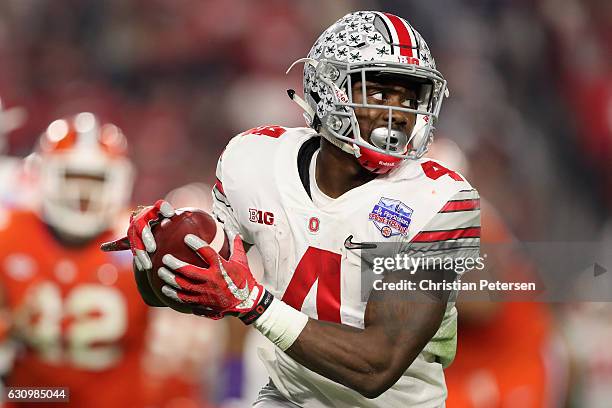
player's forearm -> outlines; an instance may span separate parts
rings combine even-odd
[[[421,350],[416,348],[407,356],[403,347],[401,354],[395,344],[397,339],[389,338],[377,328],[360,329],[349,326],[310,319],[299,336],[290,348],[286,350],[287,354],[304,366],[330,379],[346,386],[369,398],[375,398],[393,385]]]
[[[346,386],[369,398],[375,398],[392,386],[412,363],[439,328],[443,318],[449,293],[440,291],[428,293],[417,291],[399,296],[392,292],[384,291],[371,293],[364,316],[365,330],[345,325],[314,320],[277,299],[273,300],[254,323],[258,330],[302,365],[330,379]],[[410,279],[410,273],[398,272],[385,277],[384,282],[397,282],[403,279]],[[444,273],[436,274],[435,279],[444,279]]]
[[[265,336],[302,365],[332,380],[345,385],[370,398],[376,397],[395,383],[419,352],[423,345],[416,344],[412,347],[406,335],[385,327],[373,325],[365,329],[359,329],[349,326],[310,319],[304,314],[290,307],[278,299],[274,299],[269,305],[268,309],[255,321],[254,326]]]

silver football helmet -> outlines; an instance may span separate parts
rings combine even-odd
[[[374,11],[360,11],[346,15],[322,33],[306,57],[295,62],[289,69],[299,62],[305,63],[303,76],[304,100],[289,90],[290,97],[304,109],[307,124],[331,142],[345,151],[355,155],[363,166],[372,172],[383,174],[398,166],[403,159],[417,159],[425,154],[431,142],[443,99],[448,93],[446,80],[436,68],[434,60],[424,39],[406,20],[392,14]],[[416,104],[408,107],[391,106],[367,102],[367,80],[381,75],[388,77],[400,76],[402,80],[417,84],[418,92]],[[362,137],[354,110],[360,108],[388,110],[388,127],[374,129],[369,136],[369,142]],[[416,114],[416,123],[410,135],[393,128],[391,119],[394,110]],[[355,101],[352,90],[356,82],[360,83],[362,97]]]

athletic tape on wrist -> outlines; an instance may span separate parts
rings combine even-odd
[[[295,341],[304,328],[308,321],[308,316],[301,312],[293,308],[282,301],[272,297],[272,300],[266,311],[254,321],[253,326],[282,350],[286,351]]]

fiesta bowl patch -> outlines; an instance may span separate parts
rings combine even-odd
[[[412,209],[400,201],[383,197],[382,196],[369,215],[369,218],[379,230],[383,236],[383,237],[388,238],[395,235],[406,235],[410,224],[413,211]]]

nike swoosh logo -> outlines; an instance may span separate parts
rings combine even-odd
[[[354,242],[352,241],[353,235],[349,235],[344,242],[344,244],[345,248],[349,250],[364,249],[376,249],[378,245],[371,243],[366,243]]]
[[[223,264],[219,261],[220,270],[223,277],[230,291],[234,297],[242,302],[246,301],[248,299],[250,292],[248,282],[246,282],[244,288],[240,289],[237,286],[233,281],[223,266]]]

